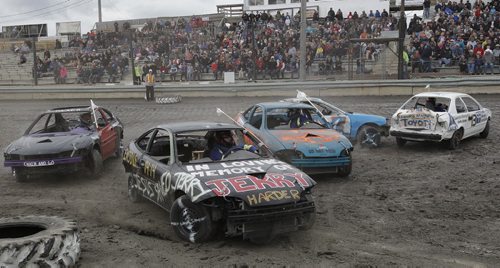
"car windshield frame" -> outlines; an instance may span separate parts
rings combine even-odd
[[[75,110],[56,110],[48,112],[43,113],[36,117],[36,118],[25,131],[24,134],[26,136],[32,136],[52,134],[60,134],[62,135],[71,134],[72,130],[78,127],[81,123],[80,116],[85,113],[90,113],[90,110],[73,109]],[[89,131],[95,131],[95,125],[94,116],[91,115],[89,125]],[[40,125],[40,122],[43,126],[43,128],[34,130],[35,127]],[[53,125],[49,125],[51,121],[53,121]],[[97,113],[101,111],[96,111]]]
[[[330,129],[330,125],[326,119],[319,113],[317,109],[309,105],[309,107],[280,107],[268,108],[266,109],[264,118],[265,120],[265,126],[267,130],[286,130],[309,129]],[[298,115],[299,116],[308,123],[314,123],[312,124],[304,124],[297,127],[291,127],[291,117],[295,117],[296,120]],[[312,126],[319,126],[317,127],[310,127]]]
[[[195,163],[212,163],[238,160],[251,159],[267,158],[272,156],[271,151],[253,135],[248,129],[235,127],[233,128],[197,129],[196,130],[178,131],[172,133],[176,156],[175,161],[183,165],[187,165]],[[251,152],[247,150],[240,150],[232,153],[223,159],[217,160],[213,160],[208,157],[215,133],[222,131],[231,131],[236,144],[237,145],[252,145],[258,148],[258,152]],[[188,150],[192,157],[187,156],[183,151],[183,147],[191,147]],[[193,146],[195,148],[198,148],[194,150],[191,150]],[[244,153],[239,153],[239,151],[246,152]],[[186,146],[183,144],[190,144]],[[183,142],[184,139],[187,142]]]

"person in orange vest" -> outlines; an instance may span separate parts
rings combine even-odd
[[[154,89],[155,79],[152,68],[151,70],[150,68],[149,71],[145,78],[146,78],[146,101],[153,101],[154,99]]]

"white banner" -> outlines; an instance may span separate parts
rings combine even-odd
[[[77,21],[73,22],[57,22],[56,25],[56,34],[57,36],[64,35],[69,35],[67,34],[74,35],[81,35],[81,23],[80,21]]]

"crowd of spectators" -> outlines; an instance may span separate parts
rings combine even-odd
[[[134,83],[141,84],[148,70],[152,69],[159,81],[182,81],[201,80],[204,74],[209,74],[216,80],[222,78],[224,72],[235,72],[238,79],[281,79],[289,72],[292,78],[297,77],[300,56],[299,39],[300,12],[292,15],[278,11],[272,14],[264,12],[243,13],[241,19],[230,23],[226,18],[219,22],[207,21],[195,16],[190,19],[180,18],[173,20],[160,19],[149,21],[140,27],[132,26],[128,23],[115,23],[113,32],[90,32],[83,37],[76,36],[69,41],[69,47],[75,49],[62,56],[52,58],[49,51],[45,51],[43,59],[37,58],[38,76],[52,72],[56,83],[64,83],[68,73],[68,67],[76,69],[78,83],[92,83],[101,82],[103,77],[107,77],[109,83],[122,79],[124,74],[132,71],[129,65],[129,57],[133,57],[134,69]],[[424,1],[424,19],[414,15],[407,29],[411,43],[406,48],[405,58],[413,72],[430,72],[444,66],[458,66],[461,72],[470,74],[493,73],[495,65],[499,65],[500,47],[500,0],[493,0],[488,3],[479,1],[473,5],[468,1],[450,1],[442,0],[434,6],[435,16],[430,16],[430,1]],[[367,39],[380,36],[383,31],[398,30],[398,20],[386,11],[350,12],[346,15],[339,9],[331,8],[325,18],[320,18],[317,11],[308,22],[306,29],[306,67],[310,72],[313,64],[317,63],[319,74],[333,74],[342,71],[348,53],[356,61],[357,73],[365,73],[364,63],[369,60],[376,60],[383,47]],[[351,38],[362,39],[350,46]]]
[[[141,29],[131,28],[129,24],[115,24],[114,32],[91,34],[87,35],[87,39],[75,40],[71,44],[82,48],[102,50],[108,48],[114,48],[124,54],[132,43],[135,69],[135,83],[141,83],[148,69],[152,69],[156,77],[164,81],[181,81],[200,80],[203,74],[210,73],[215,80],[222,78],[224,72],[235,72],[239,79],[267,78],[278,79],[284,77],[285,72],[290,72],[292,77],[298,77],[299,51],[299,28],[300,12],[292,16],[287,13],[283,14],[278,11],[274,16],[269,13],[244,13],[240,20],[230,23],[225,18],[220,22],[208,22],[194,16],[189,20],[182,18],[172,21],[161,20],[146,23]],[[349,51],[349,38],[367,38],[379,36],[382,31],[397,29],[397,20],[385,10],[365,13],[349,12],[345,17],[341,10],[334,11],[332,7],[326,18],[320,18],[317,13],[308,21],[307,32],[307,45],[306,66],[309,70],[314,61],[319,62],[320,73],[331,73],[342,70],[342,64],[345,60]],[[375,60],[381,49],[379,45],[369,42],[356,44],[352,52],[359,65],[366,60]],[[84,58],[79,58],[80,65]],[[89,53],[82,53],[83,57]]]
[[[411,67],[413,72],[432,72],[444,67],[457,67],[464,74],[493,74],[495,66],[500,64],[500,0],[484,1],[478,1],[473,4],[468,1],[460,1],[438,1],[434,7],[435,15],[432,19],[423,19],[415,15],[409,24],[408,29],[411,41],[407,51],[410,56]]]

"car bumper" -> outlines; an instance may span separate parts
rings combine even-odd
[[[29,160],[5,160],[4,162],[4,166],[7,167],[11,167],[32,168],[37,168],[44,167],[42,168],[53,167],[63,165],[79,163],[83,161],[83,157],[69,157],[67,158],[47,159],[33,160],[35,159]]]
[[[313,201],[308,201],[304,202],[288,204],[268,207],[254,208],[246,210],[238,210],[228,211],[227,222],[227,235],[230,236],[243,235],[244,240],[245,239],[254,235],[260,235],[264,234],[273,235],[295,231],[302,227],[308,226],[314,218],[315,209],[315,205]]]
[[[351,164],[351,159],[347,156],[343,156],[339,157],[324,157],[304,158],[300,159],[296,158],[291,160],[291,164],[300,169],[328,169],[340,167],[347,166]]]
[[[390,134],[392,136],[406,139],[410,140],[427,141],[442,141],[444,137],[440,134],[430,133],[421,133],[409,132],[395,131],[391,131]]]

